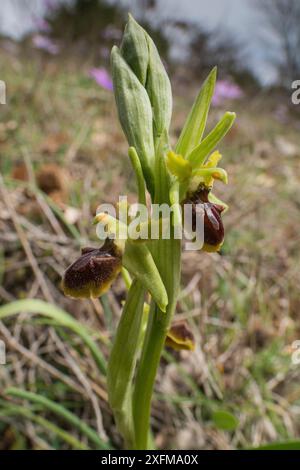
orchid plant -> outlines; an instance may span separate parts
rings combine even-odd
[[[224,239],[222,214],[228,207],[211,192],[214,179],[227,183],[227,173],[217,165],[221,157],[215,148],[231,127],[235,118],[235,113],[226,113],[214,129],[203,138],[216,80],[216,68],[211,72],[200,91],[184,126],[176,146],[172,150],[169,135],[172,110],[172,95],[170,81],[153,41],[142,27],[130,15],[120,49],[116,46],[112,49],[111,58],[113,86],[120,122],[129,145],[129,156],[136,176],[139,202],[146,205],[148,193],[152,203],[173,205],[175,209],[172,213],[170,236],[167,240],[161,236],[157,239],[135,240],[118,236],[128,229],[125,223],[104,213],[98,213],[95,222],[106,226],[108,236],[101,248],[83,248],[82,255],[66,271],[63,280],[63,291],[68,295],[79,298],[100,296],[108,289],[120,271],[122,271],[128,292],[109,359],[107,381],[109,401],[119,430],[124,439],[124,447],[131,449],[147,449],[152,447],[150,428],[151,402],[154,383],[162,352],[165,344],[174,348],[194,350],[194,338],[185,324],[172,323],[180,286],[180,278],[182,243],[175,233],[182,224],[182,207],[186,204],[191,205],[194,218],[200,208],[204,215],[204,241],[202,249],[208,251],[219,251]]]

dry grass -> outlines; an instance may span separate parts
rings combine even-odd
[[[300,369],[291,362],[291,343],[299,337],[299,210],[300,148],[299,125],[279,98],[261,95],[230,105],[238,111],[238,123],[223,145],[224,165],[231,179],[228,187],[216,187],[219,196],[229,203],[231,209],[225,217],[227,236],[221,254],[184,253],[183,288],[177,310],[178,318],[187,318],[197,339],[196,353],[166,351],[159,373],[153,410],[153,428],[157,446],[163,448],[180,448],[231,449],[299,437],[300,395],[298,389]],[[115,201],[119,194],[134,193],[134,184],[126,153],[126,145],[119,128],[111,94],[95,86],[76,62],[42,62],[37,56],[27,60],[16,51],[15,56],[2,54],[0,60],[2,79],[8,83],[9,105],[0,109],[3,115],[0,129],[0,306],[17,299],[38,298],[59,306],[93,330],[93,337],[107,358],[125,292],[121,279],[101,301],[75,301],[65,298],[60,291],[60,277],[67,265],[77,256],[80,246],[97,243],[91,221],[98,203]],[[0,408],[5,411],[8,403],[22,403],[6,396],[3,391],[10,385],[36,392],[64,405],[117,447],[121,446],[107,402],[105,379],[99,372],[90,354],[76,335],[41,317],[33,317],[26,311],[0,324],[0,334],[8,346],[7,366],[0,366]],[[3,414],[0,422],[1,448],[68,448],[71,444],[53,432],[46,432],[42,425],[20,417]],[[192,91],[184,98],[179,87],[175,92],[174,140],[192,100]],[[214,418],[214,413],[223,410],[234,414],[240,423],[234,431],[223,431]],[[81,433],[49,411],[43,410],[43,416],[87,445],[88,441]],[[216,120],[221,110],[213,110],[211,122]]]

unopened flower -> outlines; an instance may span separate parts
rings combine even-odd
[[[179,322],[174,324],[173,324],[167,334],[166,340],[165,344],[175,350],[188,350],[193,351],[195,348],[195,341],[194,336],[191,330],[186,322]]]
[[[112,91],[113,89],[113,85],[112,80],[108,72],[103,68],[92,68],[89,72],[89,76],[95,80],[97,84],[106,89],[107,90]]]
[[[111,240],[107,240],[102,248],[84,248],[80,257],[66,269],[62,282],[62,289],[66,295],[76,298],[97,298],[108,290],[120,271],[121,269],[121,254],[117,248]]]

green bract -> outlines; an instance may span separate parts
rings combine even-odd
[[[135,148],[139,156],[144,175],[149,191],[153,194],[153,169],[155,153],[154,150],[152,115],[152,107],[147,92],[122,56],[118,48],[114,46],[111,56],[112,73],[113,79],[115,96],[120,122],[128,141],[129,145]]]

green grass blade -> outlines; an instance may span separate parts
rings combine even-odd
[[[68,410],[63,406],[54,402],[43,396],[30,392],[12,387],[5,390],[5,394],[11,396],[18,398],[25,399],[33,403],[41,405],[43,408],[51,411],[58,416],[62,418],[67,422],[73,426],[79,431],[89,438],[90,441],[94,444],[100,449],[109,449],[110,447],[108,444],[102,441],[94,430],[87,425],[79,418]]]
[[[37,299],[27,299],[23,300],[15,301],[0,307],[0,320],[3,320],[24,311],[33,314],[38,314],[43,315],[57,321],[59,325],[69,328],[77,335],[81,338],[84,343],[89,349],[101,373],[106,374],[106,361],[102,353],[93,340],[88,330],[80,323],[63,310],[53,305]]]
[[[289,440],[291,441],[286,441],[276,442],[269,444],[268,444],[253,448],[253,447],[249,449],[252,450],[300,450],[300,441],[294,440]]]
[[[14,406],[9,405],[5,409],[1,409],[1,417],[8,416],[17,417],[21,416],[41,426],[41,427],[59,437],[68,444],[75,450],[88,450],[91,448],[80,441],[75,437],[68,432],[60,428],[46,419],[33,413],[33,412],[28,409],[21,406],[13,405]]]

